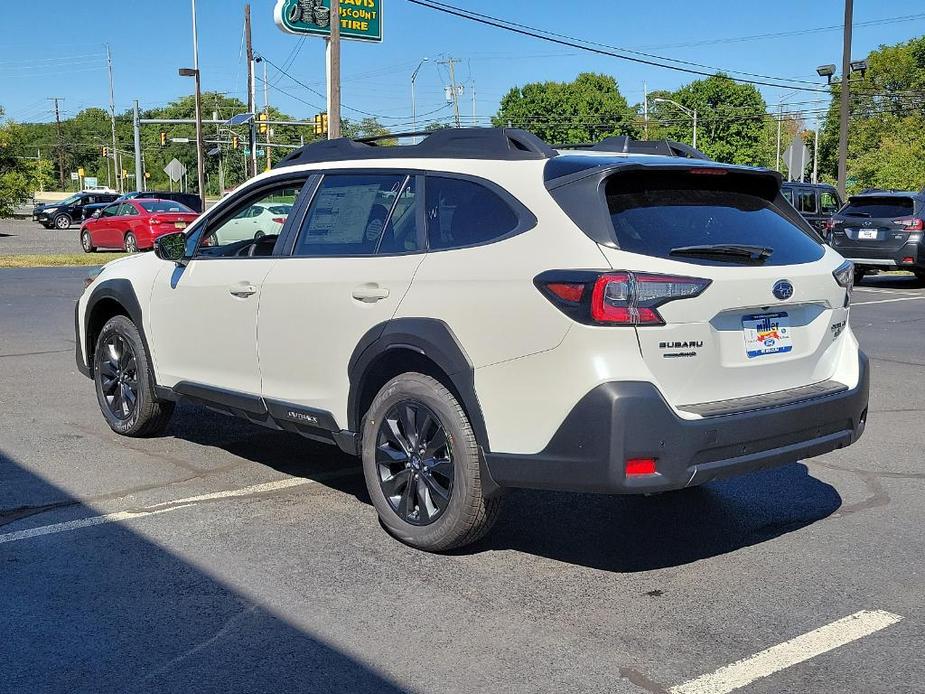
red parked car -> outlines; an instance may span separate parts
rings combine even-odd
[[[198,217],[197,213],[179,202],[168,200],[138,198],[115,203],[103,209],[83,224],[80,231],[80,241],[85,252],[90,253],[102,248],[123,250],[131,252],[153,248],[155,238],[184,229]]]

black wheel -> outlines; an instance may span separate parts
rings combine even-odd
[[[866,274],[866,271],[862,269],[854,269],[854,284],[856,285],[860,284]]]
[[[383,524],[389,532],[406,544],[426,551],[442,551],[472,543],[489,531],[499,514],[501,498],[485,498],[481,485],[479,450],[468,417],[453,395],[435,378],[418,373],[405,373],[394,378],[383,387],[372,402],[362,427],[362,460],[368,491]]]
[[[96,251],[96,249],[92,243],[92,239],[88,231],[85,230],[81,232],[81,244],[83,249],[85,253],[92,253]]]
[[[115,316],[106,323],[97,339],[94,357],[94,377],[99,405],[106,421],[115,432],[126,436],[137,437],[150,436],[163,432],[175,407],[172,402],[158,400],[155,395],[154,382],[143,341],[135,325],[126,316]]]
[[[126,253],[134,253],[138,252],[137,240],[133,233],[130,232],[125,235],[124,242],[124,249]]]
[[[255,239],[259,239],[266,235],[265,234],[262,230],[257,230],[259,231],[255,232],[254,237]]]
[[[72,225],[72,221],[69,215],[65,214],[60,214],[55,217],[53,223],[55,228],[59,230],[64,230],[68,229]]]

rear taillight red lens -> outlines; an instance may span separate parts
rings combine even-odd
[[[834,228],[835,222],[831,219],[827,219],[824,223],[824,228],[826,231],[830,231]]]
[[[637,476],[652,475],[657,472],[656,465],[657,461],[653,458],[634,458],[625,461],[625,473],[627,477]]]
[[[287,218],[285,217],[276,217],[271,219],[273,222],[279,224],[285,224]]]
[[[538,276],[535,281],[539,289],[562,311],[577,321],[587,324],[621,326],[646,326],[663,325],[665,321],[657,309],[667,302],[697,296],[709,286],[710,280],[698,278],[624,271],[600,273],[588,271],[549,271]]]
[[[917,218],[913,218],[911,219],[904,219],[894,220],[894,223],[901,225],[904,231],[911,232],[917,232],[925,230],[925,220]]]
[[[155,225],[163,223],[162,219],[158,217],[152,217],[148,220],[150,224]]]

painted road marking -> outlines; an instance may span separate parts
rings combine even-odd
[[[0,535],[0,544],[53,534],[71,531],[103,524],[142,518],[188,507],[202,502],[261,494],[318,483],[321,478],[317,479],[291,478],[234,489],[193,496],[164,502],[133,511],[123,511],[58,523],[8,533]],[[330,477],[356,473],[356,468],[350,468],[324,475],[323,480]]]
[[[818,656],[886,628],[902,620],[901,616],[880,610],[868,611],[864,610],[762,651],[756,654],[669,689],[669,694],[726,694],[760,679]]]
[[[919,300],[925,299],[925,296],[908,296],[904,297],[870,301],[858,302],[851,302],[851,306],[857,306],[889,303],[906,301]]]

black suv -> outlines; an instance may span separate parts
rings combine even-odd
[[[125,193],[117,199],[121,201],[138,198],[145,198],[167,200],[178,202],[198,213],[202,213],[202,203],[201,198],[197,195],[182,192],[168,191],[136,191]],[[84,206],[84,219],[89,218],[97,211],[101,210],[109,205],[109,201]]]
[[[832,185],[805,183],[793,181],[782,183],[781,193],[797,210],[821,235],[825,236],[829,221],[834,213],[843,205],[837,190]]]
[[[62,230],[69,228],[73,222],[81,222],[85,217],[84,211],[87,206],[101,204],[105,206],[117,199],[118,195],[114,193],[107,193],[92,191],[76,193],[61,201],[34,206],[32,218],[49,229],[53,227]]]
[[[912,271],[921,279],[925,280],[925,244],[923,237],[925,226],[925,194],[909,192],[889,191],[867,191],[849,198],[847,205],[834,215],[830,227],[829,243],[839,253],[855,263],[855,275],[857,281],[868,271],[876,269],[898,269]]]

